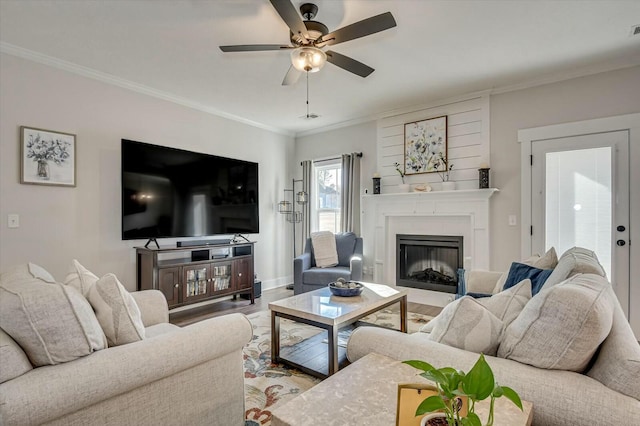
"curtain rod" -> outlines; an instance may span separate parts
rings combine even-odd
[[[312,162],[314,163],[328,161],[337,160],[342,158],[339,156],[340,157],[322,158],[324,159],[313,160]],[[363,153],[362,152],[361,152],[354,153],[358,156],[356,157],[362,157],[363,155]],[[302,166],[302,163],[301,164]]]

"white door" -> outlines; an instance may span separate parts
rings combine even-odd
[[[629,203],[629,132],[619,131],[533,141],[531,146],[532,160],[531,202],[532,210],[531,248],[533,253],[538,252],[542,253],[553,246],[560,255],[566,250],[574,246],[584,247],[595,251],[612,284],[625,313],[629,317],[630,262],[629,235],[630,212]]]

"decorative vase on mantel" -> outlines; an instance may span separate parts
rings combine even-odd
[[[456,189],[456,182],[454,181],[443,181],[442,184],[442,190],[445,191],[452,191]]]
[[[48,162],[45,160],[37,160],[37,174],[40,179],[45,180],[49,180],[50,176],[50,170]]]
[[[404,183],[398,185],[399,191],[399,192],[403,193],[407,193],[410,192],[410,184],[406,184]]]

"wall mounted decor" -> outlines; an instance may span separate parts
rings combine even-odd
[[[441,156],[447,160],[447,116],[443,116],[404,124],[404,171],[406,175],[436,172],[436,166]]]
[[[58,186],[76,186],[75,160],[76,156],[76,135],[67,133],[22,126],[20,130],[21,150],[21,169],[20,182],[24,184],[36,184]]]

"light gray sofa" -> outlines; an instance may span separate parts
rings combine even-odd
[[[316,267],[311,238],[306,239],[304,252],[299,256],[294,259],[294,294],[299,294],[324,287],[340,278],[347,280],[360,281],[362,277],[363,239],[350,232],[335,234],[336,242],[336,248],[338,256],[338,265],[334,267],[330,267],[322,268]]]
[[[485,356],[493,370],[497,382],[515,389],[523,399],[533,402],[534,425],[640,425],[640,348],[611,286],[605,277],[595,274],[569,273],[573,278],[549,287],[545,285],[539,293],[528,301],[520,314],[502,334],[500,345],[508,346],[512,343],[514,334],[520,333],[519,338],[530,339],[528,350],[521,352],[500,348],[495,356]],[[477,353],[432,340],[428,333],[405,334],[392,330],[373,327],[360,327],[353,332],[348,343],[347,355],[350,362],[354,362],[370,353],[376,353],[400,360],[423,359],[438,368],[448,366],[468,372],[478,358]],[[551,300],[550,294],[574,294],[571,285],[581,288],[588,287],[595,298],[576,325],[575,333],[588,333],[587,340],[594,337],[594,318],[606,332],[604,340],[590,352],[584,343],[564,343],[560,329],[571,320],[566,317],[574,314],[576,310],[557,308],[566,300],[560,300],[560,305],[545,304],[540,301]],[[482,274],[483,283],[473,289],[490,294],[501,274]],[[573,371],[557,367],[567,358],[586,356],[586,366],[577,368]],[[546,347],[559,352],[558,362],[545,368],[538,368],[546,362]],[[547,331],[539,326],[546,316],[560,326],[555,331]],[[571,260],[578,271],[586,264]],[[566,267],[566,261],[561,259],[560,267]],[[573,339],[574,329],[567,331]],[[451,336],[460,330],[449,330]],[[542,353],[536,352],[536,341]],[[505,343],[508,333],[512,341]],[[530,360],[521,362],[522,358]]]
[[[0,385],[0,424],[5,425],[133,425],[216,425],[223,426],[244,424],[244,381],[242,348],[252,338],[252,326],[243,314],[232,314],[207,320],[182,328],[169,324],[167,302],[161,292],[153,290],[132,293],[141,312],[145,330],[145,338],[140,341],[97,351],[69,362],[35,368]],[[2,350],[4,352],[7,335],[3,331]]]

